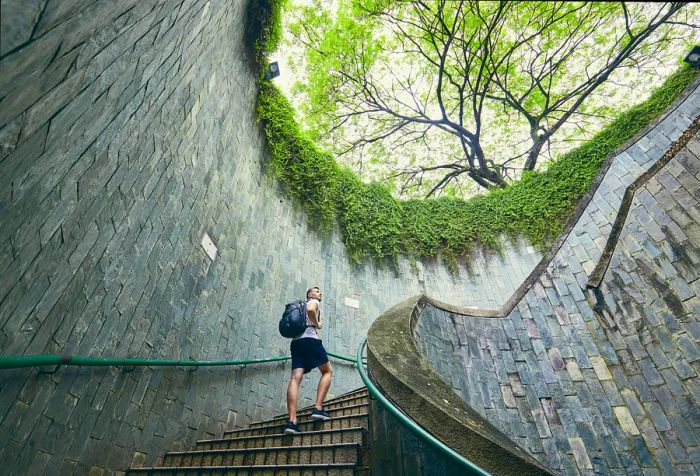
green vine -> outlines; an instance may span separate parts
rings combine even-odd
[[[586,143],[553,161],[546,170],[527,173],[518,181],[508,187],[466,200],[445,197],[425,200],[397,200],[381,183],[365,184],[351,171],[340,166],[329,152],[319,149],[301,130],[294,117],[294,109],[278,88],[269,81],[261,79],[257,111],[271,150],[273,169],[286,191],[303,205],[312,223],[327,234],[337,222],[352,260],[358,262],[368,259],[395,258],[399,256],[420,257],[440,256],[449,263],[469,255],[476,247],[485,246],[497,250],[502,236],[521,236],[544,250],[562,230],[580,200],[590,187],[606,157],[634,136],[666,109],[695,78],[698,70],[683,65],[646,101],[628,111]],[[260,38],[256,41],[261,65],[267,64],[264,52],[272,51],[279,41],[281,16],[280,3],[272,1],[266,28],[259,28]]]

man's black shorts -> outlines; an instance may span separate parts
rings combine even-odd
[[[290,346],[292,358],[292,369],[303,368],[305,374],[329,361],[328,357],[321,340],[313,338],[302,338],[297,340],[293,340]]]

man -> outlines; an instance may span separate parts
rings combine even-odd
[[[306,328],[303,333],[293,339],[290,346],[292,358],[292,374],[288,385],[287,400],[289,419],[284,431],[285,434],[296,434],[301,432],[297,420],[297,404],[299,388],[303,375],[318,367],[322,374],[318,385],[316,402],[311,415],[312,420],[326,420],[330,418],[327,412],[323,410],[323,403],[330,386],[332,377],[332,369],[327,354],[317,333],[322,327],[320,312],[320,302],[322,298],[321,290],[317,287],[308,288],[306,296],[307,300]]]

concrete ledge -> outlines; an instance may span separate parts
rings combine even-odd
[[[501,475],[516,475],[552,474],[531,456],[465,403],[440,377],[418,350],[413,335],[413,330],[422,309],[428,304],[460,313],[454,306],[448,306],[421,295],[409,299],[391,308],[374,321],[368,333],[368,367],[376,383],[388,397],[416,422],[457,452],[487,471]]]
[[[683,134],[666,152],[661,158],[644,173],[637,178],[626,190],[620,208],[618,212],[605,248],[602,255],[588,281],[587,286],[588,289],[599,287],[606,273],[628,216],[632,202],[634,199],[636,191],[645,184],[669,163],[700,129],[700,114],[695,119],[693,123]]]

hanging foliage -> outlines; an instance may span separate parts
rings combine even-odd
[[[365,184],[351,171],[338,165],[331,154],[317,147],[296,122],[293,108],[280,90],[270,81],[261,79],[257,112],[271,149],[273,169],[286,191],[303,205],[312,223],[327,233],[337,222],[352,259],[358,263],[368,258],[381,259],[401,256],[420,257],[441,257],[452,263],[457,259],[468,256],[478,246],[498,247],[502,236],[522,236],[541,249],[545,249],[561,231],[581,198],[590,187],[606,157],[635,135],[666,109],[697,75],[697,70],[683,66],[659,87],[648,100],[624,113],[588,142],[551,162],[545,171],[526,171],[520,180],[512,184],[466,200],[448,197],[433,199],[398,200],[381,184]],[[263,34],[256,44],[265,46],[271,43],[264,33],[278,31],[275,27],[261,30]]]

